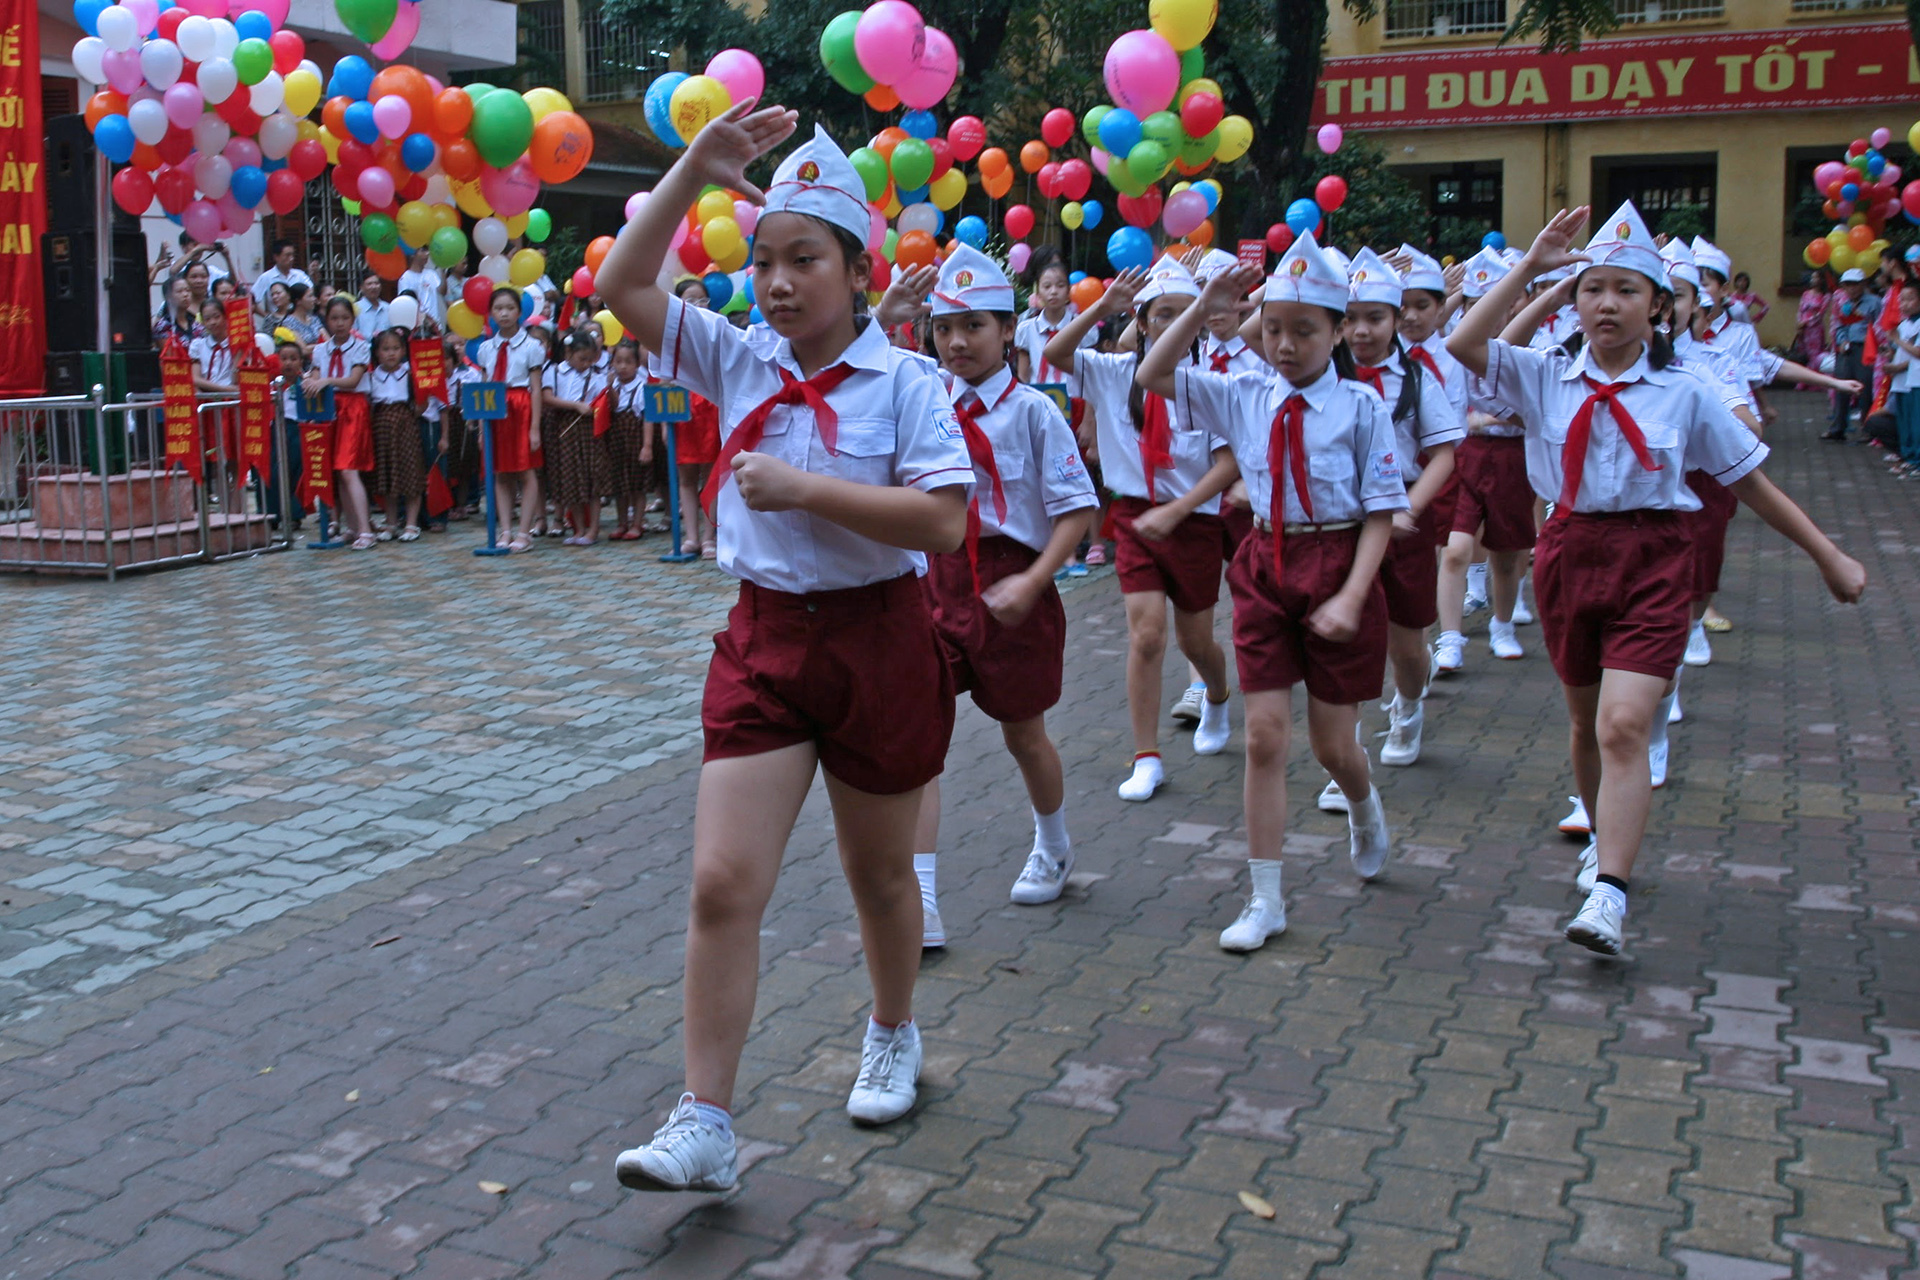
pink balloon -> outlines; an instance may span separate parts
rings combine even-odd
[[[196,242],[211,243],[220,238],[224,227],[224,220],[219,209],[212,201],[203,198],[192,201],[181,214],[183,227]]]
[[[1343,142],[1343,131],[1341,126],[1334,123],[1325,123],[1317,131],[1316,139],[1320,150],[1325,154],[1331,155],[1338,151]]]
[[[1018,243],[1013,246],[1009,253],[1009,265],[1016,274],[1026,270],[1031,257],[1032,251],[1030,246],[1024,243]]]
[[[108,85],[122,94],[132,94],[144,84],[144,74],[137,50],[109,51],[103,55],[102,64]]]
[[[1885,147],[1891,141],[1892,133],[1888,128],[1882,127],[1874,130],[1870,135],[1871,145],[1876,149]]]
[[[203,14],[208,17],[225,16],[236,18],[244,12],[257,11],[266,15],[277,30],[286,24],[290,8],[290,0],[232,0],[229,4],[218,7],[217,11]],[[202,12],[189,2],[188,8],[196,12]]]
[[[1208,212],[1206,199],[1201,193],[1190,188],[1168,197],[1165,202],[1163,213],[1163,225],[1168,235],[1176,239],[1184,237],[1196,229],[1207,216]]]
[[[204,109],[203,98],[198,88],[191,84],[177,83],[167,89],[163,97],[163,105],[170,123],[178,128],[189,129],[202,117]]]
[[[757,225],[758,208],[745,201],[734,201],[734,216],[736,224],[744,235],[751,235]]]
[[[636,218],[648,199],[649,192],[642,191],[635,193],[628,198],[624,211],[624,217],[626,221],[631,221]]]
[[[258,145],[254,139],[242,136],[232,137],[221,153],[235,168],[251,165],[257,166],[261,165],[262,154]]]
[[[383,209],[393,204],[395,192],[394,179],[388,171],[375,164],[360,172],[358,179],[358,189],[361,202],[369,208]]]
[[[373,116],[376,126],[383,137],[394,139],[402,137],[407,131],[411,120],[411,107],[406,99],[396,94],[390,94],[380,98],[373,106]]]
[[[1168,42],[1152,30],[1133,30],[1117,38],[1109,48],[1104,65],[1105,84],[1114,102],[1142,117],[1168,108],[1179,86],[1180,58]]]
[[[254,221],[254,213],[240,204],[230,192],[215,202],[216,209],[222,219],[227,235],[239,235],[250,229]]]
[[[939,104],[952,89],[957,74],[958,60],[957,51],[949,36],[937,29],[927,27],[922,55],[908,74],[894,83],[894,88],[903,105],[914,110],[929,109]]]
[[[1091,161],[1094,168],[1102,177],[1107,176],[1109,169],[1109,154],[1101,148],[1093,148],[1091,155]]]
[[[191,14],[211,19],[228,17],[230,10],[227,0],[183,0],[183,6]]]
[[[884,246],[886,233],[888,229],[885,217],[881,210],[870,206],[870,224],[866,247],[872,252],[880,252]]]
[[[394,20],[387,33],[369,47],[374,56],[384,61],[391,61],[400,55],[410,44],[417,34],[421,20],[420,5],[409,0],[403,0],[398,6]]]
[[[120,0],[121,6],[134,15],[138,32],[144,37],[151,35],[157,28],[159,13],[157,0]]]
[[[916,7],[903,0],[876,0],[859,18],[855,31],[855,52],[862,69],[880,84],[892,85],[911,72],[923,52],[926,35],[925,23]]]
[[[1887,164],[1878,181],[1882,184],[1891,187],[1899,186],[1902,173],[1900,166],[1893,164]]]
[[[1834,182],[1842,180],[1847,171],[1847,166],[1837,161],[1828,161],[1817,166],[1814,175],[1814,185],[1823,197],[1828,189]]]
[[[737,48],[729,48],[715,55],[706,66],[705,74],[719,81],[728,91],[735,104],[751,99],[758,99],[765,90],[765,72],[760,60],[750,52]]]
[[[540,182],[532,167],[530,160],[523,156],[506,169],[484,169],[480,179],[482,195],[500,218],[511,218],[528,211],[538,197]]]

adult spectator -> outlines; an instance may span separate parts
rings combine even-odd
[[[354,326],[354,332],[371,343],[378,334],[390,327],[388,305],[382,296],[382,279],[376,272],[368,271],[361,277],[360,294],[355,303],[356,320]]]
[[[1865,361],[1864,346],[1869,332],[1881,309],[1881,297],[1868,292],[1866,274],[1857,267],[1844,272],[1840,279],[1840,292],[1829,312],[1828,343],[1834,355],[1833,377],[1840,379],[1867,382],[1871,372]],[[1856,402],[1863,408],[1871,403],[1870,388],[1857,397],[1835,393],[1833,414],[1829,430],[1822,439],[1842,441],[1846,438]]]
[[[1818,369],[1821,357],[1827,350],[1827,314],[1835,286],[1832,272],[1823,267],[1809,273],[1798,302],[1796,314],[1796,335],[1791,359],[1810,368]]]
[[[410,293],[418,302],[422,313],[432,318],[438,326],[444,322],[446,305],[442,289],[442,274],[432,265],[429,251],[423,248],[415,251],[410,260],[409,269],[402,273],[397,283],[398,293]]]
[[[163,349],[171,337],[184,348],[204,333],[193,305],[191,287],[184,275],[175,274],[166,283],[167,302],[155,316],[152,330],[154,346]]]
[[[296,282],[287,287],[291,307],[281,324],[294,334],[304,357],[311,357],[313,349],[325,340],[325,328],[319,312],[316,291]]]
[[[1730,303],[1738,304],[1745,311],[1744,320],[1757,326],[1770,311],[1770,305],[1753,290],[1749,273],[1743,271],[1735,273],[1731,283]]]
[[[305,284],[310,290],[314,282],[308,273],[294,266],[295,246],[291,240],[281,239],[274,242],[271,254],[273,264],[254,281],[251,292],[255,309],[264,315],[269,289],[276,283],[286,285]]]

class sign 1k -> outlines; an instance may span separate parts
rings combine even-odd
[[[1542,54],[1535,48],[1424,49],[1413,52],[1328,59],[1316,95],[1314,121],[1354,128],[1412,128],[1609,118],[1650,109],[1666,115],[1708,114],[1759,109],[1814,109],[1920,101],[1920,66],[1905,22],[1882,22],[1755,32],[1710,32],[1590,42],[1574,54]]]

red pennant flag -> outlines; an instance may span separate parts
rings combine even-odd
[[[444,403],[450,402],[444,348],[440,339],[432,338],[410,340],[409,355],[416,403],[424,409],[430,398],[438,398]]]
[[[241,293],[231,298],[223,305],[229,332],[228,343],[235,356],[236,363],[246,363],[250,355],[258,352],[253,324],[253,316],[248,295]]]
[[[602,390],[593,402],[593,433],[596,438],[604,436],[610,429],[612,420],[611,389]]]
[[[254,360],[241,364],[237,373],[240,421],[238,464],[242,476],[249,470],[263,479],[267,476],[271,457],[274,412],[272,396],[273,374],[265,364],[257,359],[257,348]]]
[[[331,505],[333,501],[331,459],[334,422],[322,422],[302,422],[301,427],[302,461],[299,486],[299,495],[303,504],[311,506],[321,501]]]
[[[164,461],[170,465],[177,463],[194,470],[202,464],[197,401],[194,384],[192,361],[177,339],[170,336],[161,354],[163,420],[164,424]]]
[[[430,517],[438,518],[446,514],[454,504],[451,492],[440,466],[436,464],[428,466],[425,502],[427,513]]]

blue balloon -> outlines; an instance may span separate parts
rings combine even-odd
[[[270,39],[274,32],[274,26],[268,15],[257,10],[249,10],[241,13],[232,20],[240,40],[255,38],[265,41]]]
[[[1153,263],[1154,247],[1151,236],[1143,229],[1131,226],[1123,226],[1111,234],[1106,245],[1106,252],[1111,265],[1118,271],[1133,269],[1144,270]]]
[[[467,361],[478,364],[481,348],[485,338],[477,337],[465,343],[464,351]]]
[[[702,280],[703,287],[708,296],[708,310],[718,313],[731,301],[733,294],[733,286],[727,274],[719,271],[713,271],[706,274]]]
[[[1506,239],[1500,231],[1490,231],[1483,237],[1482,247],[1498,251],[1506,248]]]
[[[757,325],[765,323],[764,317],[757,305],[750,309],[749,314],[749,323]]]
[[[937,122],[932,112],[927,110],[915,110],[907,113],[900,121],[900,125],[910,136],[923,140],[933,139],[937,131]]]
[[[1844,183],[1841,188],[1841,199],[1847,201],[1856,201],[1860,194],[1860,187],[1855,183]]]
[[[1087,229],[1097,228],[1104,214],[1104,208],[1100,201],[1091,199],[1082,201],[1083,219],[1083,227]]]
[[[649,87],[644,98],[644,109],[648,125],[661,142],[674,149],[683,148],[686,144],[672,124],[671,99],[674,90],[689,77],[684,72],[668,72],[655,79]]]
[[[1318,205],[1313,199],[1303,197],[1292,202],[1288,207],[1285,218],[1286,225],[1294,232],[1296,236],[1307,232],[1319,225],[1323,215]]]
[[[1101,145],[1110,155],[1126,157],[1142,138],[1142,125],[1138,116],[1126,108],[1114,108],[1101,119],[1098,130]]]
[[[1878,178],[1886,167],[1886,161],[1884,157],[1876,153],[1869,156],[1867,172],[1872,177]]]
[[[969,215],[960,219],[956,226],[955,236],[964,243],[976,249],[984,249],[990,232],[985,221],[977,215]]]
[[[369,63],[357,55],[347,55],[337,62],[328,83],[327,96],[345,96],[357,100],[364,100],[370,90],[374,72]]]
[[[522,304],[522,316],[531,318],[542,309],[543,301],[529,288],[523,292],[521,300]]]
[[[909,190],[896,192],[897,198],[903,207],[928,201],[929,189],[927,185],[922,186]]]
[[[406,136],[401,147],[401,155],[403,163],[411,172],[418,173],[430,167],[437,157],[437,148],[432,138],[422,133],[414,133]]]
[[[94,129],[94,144],[112,163],[123,164],[130,161],[137,142],[129,121],[125,115],[115,113],[103,116]]]
[[[379,140],[380,134],[375,118],[372,104],[363,99],[349,104],[343,113],[343,120],[350,134],[360,143],[372,145]]]
[[[267,190],[267,179],[264,169],[254,165],[243,165],[233,169],[230,182],[230,190],[236,202],[244,208],[253,209],[265,198]]]
[[[744,278],[743,285],[743,295],[750,304],[756,300],[756,295],[752,275],[750,274]]]
[[[1195,190],[1201,194],[1207,203],[1207,211],[1209,216],[1216,212],[1218,207],[1219,195],[1213,186],[1202,183],[1194,185],[1191,189]]]
[[[261,166],[263,172],[269,174],[287,167],[287,160],[283,159],[263,159]]]
[[[1069,276],[1070,285],[1076,285],[1086,278],[1086,273],[1083,271],[1072,271]]]
[[[109,0],[74,0],[73,11],[77,25],[89,36],[97,36],[97,23],[99,16],[109,5]]]

